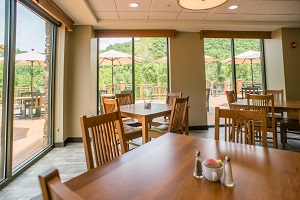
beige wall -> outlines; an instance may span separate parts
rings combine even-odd
[[[189,96],[189,120],[190,126],[198,126],[207,124],[206,112],[205,81],[205,70],[203,46],[203,40],[200,40],[199,33],[189,33],[177,32],[175,38],[170,40],[170,88],[172,92],[183,92],[183,96]]]
[[[284,89],[285,91],[285,84],[284,75],[283,60],[282,41],[281,30],[277,30],[272,33],[272,39],[268,39],[264,40],[265,59],[266,73],[267,88],[270,89]]]
[[[300,101],[300,91],[299,87],[300,85],[300,30],[299,28],[297,29],[282,29],[282,48],[283,52],[284,72],[285,77],[286,95],[286,99],[289,100],[295,100]],[[295,49],[290,48],[290,42],[294,41],[297,45]]]
[[[95,44],[96,40],[90,38],[94,38],[94,31],[92,26],[74,26],[74,30],[70,34],[69,41],[69,45],[67,49],[67,53],[69,57],[68,82],[68,90],[66,91],[68,96],[68,100],[67,104],[68,108],[67,119],[68,133],[68,137],[81,137],[81,133],[79,117],[83,115],[91,116],[92,115],[96,115],[96,98],[97,92],[96,85],[97,87],[96,78],[96,67],[95,54],[97,54]]]

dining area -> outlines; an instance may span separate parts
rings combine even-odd
[[[184,97],[181,93],[168,93],[165,104],[159,104],[148,102],[132,104],[131,93],[115,95],[115,98],[103,98],[102,102],[104,114],[89,117],[81,115],[80,120],[87,171],[65,182],[61,182],[59,169],[51,168],[39,174],[39,180],[42,193],[32,199],[174,199],[269,199],[297,199],[300,194],[300,176],[298,172],[300,163],[300,153],[277,149],[277,140],[268,136],[274,136],[273,129],[267,129],[267,118],[271,118],[276,113],[292,111],[298,113],[300,108],[297,102],[284,101],[280,103],[274,100],[274,94],[270,95],[271,103],[267,102],[268,109],[264,108],[256,110],[249,109],[249,93],[246,99],[230,103],[230,109],[223,109],[215,108],[216,127],[212,130],[213,137],[209,138],[201,137],[188,129],[188,97]],[[219,118],[231,118],[224,124],[219,124]],[[213,161],[218,161],[218,166],[213,166],[206,164]],[[141,144],[133,145],[137,138],[140,138]],[[168,127],[163,131],[158,131],[160,126]],[[281,138],[280,142],[287,142],[287,138]],[[230,179],[231,185],[225,184]],[[135,133],[130,130],[130,126],[134,129]],[[277,128],[276,127],[275,134],[277,138]],[[226,130],[227,126],[231,127]]]

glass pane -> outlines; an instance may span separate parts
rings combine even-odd
[[[225,59],[230,59],[231,57],[230,39],[205,39],[204,42],[205,63],[206,79],[206,98],[207,104],[206,102],[207,112],[207,121],[208,125],[214,125],[215,121],[215,107],[228,108],[227,99],[225,93],[225,91],[233,89],[232,78],[232,68],[230,64],[223,63]]]
[[[260,39],[234,39],[235,58],[236,70],[237,92],[238,98],[244,98],[245,96],[244,92],[248,89],[254,88],[258,88],[258,91],[262,91],[263,88],[262,83],[261,58],[260,60]]]
[[[49,23],[37,16],[19,3],[17,5],[17,17],[16,40],[16,64],[15,71],[14,94],[14,113],[13,146],[13,161],[12,165],[14,169],[32,156],[40,150],[49,145],[48,114],[48,97],[49,75],[49,66],[51,47],[51,26]]]
[[[4,67],[3,66],[4,59],[4,40],[5,12],[5,1],[0,1],[0,59],[1,57],[0,64],[0,107],[1,111],[0,116],[0,124],[2,124],[2,113],[3,109],[2,109],[3,89],[3,71]],[[3,134],[0,128],[0,182],[4,177],[4,141],[4,132]]]
[[[99,48],[100,46],[99,57],[98,71],[99,97],[98,101],[99,103],[99,113],[103,113],[102,110],[101,101],[100,101],[102,97],[107,97],[112,98],[115,93],[132,92],[132,38],[100,38],[99,41]]]
[[[135,95],[136,103],[142,102],[145,100],[150,100],[161,103],[165,103],[166,96],[168,89],[168,84],[167,45],[167,38],[135,38],[134,47],[135,52],[135,56],[143,59],[143,61],[135,64]]]

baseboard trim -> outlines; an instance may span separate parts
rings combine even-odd
[[[209,126],[208,125],[205,125],[201,126],[189,126],[189,130],[208,130]]]
[[[64,142],[54,143],[54,147],[65,147],[69,142],[76,143],[82,143],[83,141],[81,137],[68,137]]]

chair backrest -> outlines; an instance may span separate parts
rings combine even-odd
[[[105,89],[101,90],[99,90],[99,96],[101,96],[103,94],[107,94],[107,90]]]
[[[88,170],[95,168],[93,156],[95,158],[96,166],[99,166],[107,162],[116,158],[127,151],[126,142],[124,136],[124,129],[123,125],[120,111],[113,112],[90,117],[82,116],[81,115],[80,119],[82,135],[87,165]],[[91,146],[90,139],[90,133],[93,143],[93,151]],[[120,151],[118,150],[120,145]]]
[[[173,99],[176,98],[182,98],[182,92],[170,92],[172,93],[167,93],[166,100],[166,104],[170,104],[170,106],[173,102]]]
[[[233,90],[228,90],[230,91],[225,91],[228,103],[229,108],[232,109],[233,108],[230,104],[237,101],[235,91]]]
[[[220,119],[224,117],[224,132],[224,140],[229,142],[233,142],[249,144],[254,144],[254,135],[255,121],[261,121],[262,130],[262,134],[266,134],[266,113],[265,109],[259,110],[247,110],[221,109],[217,106],[215,109],[215,140],[219,140],[220,136]]]
[[[274,108],[274,98],[273,94],[269,95],[254,95],[248,94],[246,95],[247,101],[247,109],[250,110],[258,110],[265,109],[266,111],[266,113],[271,113],[271,119],[273,123],[274,121],[274,127],[275,125]],[[268,116],[267,121],[269,121],[269,117]]]
[[[273,94],[274,96],[274,101],[283,101],[284,99],[284,93],[283,89],[277,90],[272,90],[264,89],[264,95],[269,95]]]
[[[168,132],[172,132],[173,133],[179,131],[182,133],[183,133],[183,129],[186,115],[188,104],[188,102],[189,96],[182,98],[174,98],[173,100],[172,109],[170,117],[170,120],[168,128]]]
[[[84,199],[82,198],[69,188],[63,183],[61,182],[58,170],[53,168],[50,168],[50,169],[39,175],[39,180],[42,192],[43,199],[46,200],[70,200],[68,199],[76,200],[80,200]]]
[[[132,104],[132,95],[129,91],[128,93],[116,94],[115,93],[115,98],[117,98],[119,103],[119,105],[125,105]]]
[[[117,111],[121,110],[120,109],[119,105],[119,101],[116,97],[116,99],[112,99],[102,98],[103,108],[104,113],[109,113]]]

